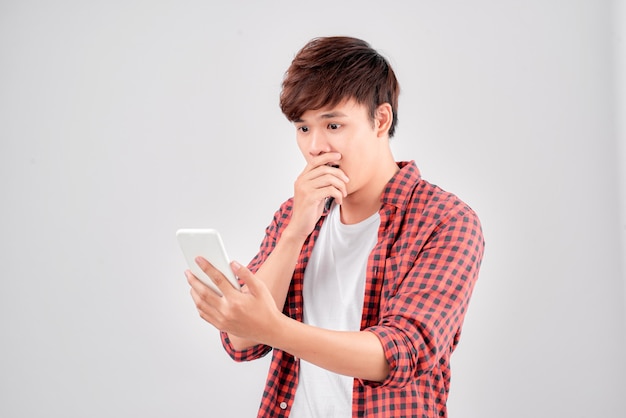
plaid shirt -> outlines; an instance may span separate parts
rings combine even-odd
[[[455,196],[423,180],[414,162],[400,162],[400,169],[387,185],[381,197],[380,224],[377,243],[368,258],[361,329],[376,333],[382,344],[391,371],[384,382],[374,382],[354,379],[352,417],[447,417],[446,404],[450,382],[450,357],[459,341],[462,324],[481,263],[484,245],[480,223],[474,211]],[[298,382],[299,359],[276,348],[271,363],[258,417],[288,417]],[[292,280],[284,309],[285,314],[302,322],[302,293],[304,272],[324,218],[324,214],[303,246]],[[250,264],[250,269],[256,272],[274,248],[292,213],[292,199],[281,206],[267,230],[259,252]],[[222,333],[222,340],[227,352],[236,361],[252,360],[267,354],[273,348],[260,345],[241,351],[234,350],[226,334]]]

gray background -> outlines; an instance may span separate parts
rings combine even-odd
[[[268,359],[246,364],[231,363],[219,344],[217,333],[197,317],[183,274],[185,266],[173,233],[180,227],[210,226],[220,229],[232,258],[247,262],[254,254],[275,209],[288,196],[304,161],[296,148],[294,130],[277,107],[281,77],[294,55],[312,36],[345,34],[364,38],[391,60],[402,86],[397,135],[392,144],[397,159],[415,159],[427,179],[459,195],[481,215],[487,243],[486,256],[458,350],[453,357],[453,382],[449,401],[451,417],[620,417],[626,409],[624,239],[626,234],[624,81],[624,3],[594,0],[357,1],[106,1],[0,1],[0,417],[244,417],[256,415]]]

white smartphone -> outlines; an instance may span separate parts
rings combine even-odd
[[[239,283],[231,269],[229,260],[222,240],[218,231],[214,229],[179,229],[176,233],[178,241],[189,268],[194,275],[219,295],[223,295],[219,289],[207,275],[200,268],[195,261],[196,257],[201,256],[207,260],[216,268],[223,273],[228,280],[236,289],[240,289]]]

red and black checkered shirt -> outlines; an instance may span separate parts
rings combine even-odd
[[[455,196],[422,179],[414,162],[400,162],[400,169],[387,185],[381,197],[380,224],[377,243],[368,258],[361,329],[375,333],[381,341],[391,371],[383,383],[354,379],[352,417],[447,417],[446,404],[450,382],[450,357],[459,341],[463,321],[482,260],[484,242],[480,223],[474,211]],[[288,417],[298,383],[299,360],[276,348],[270,367],[258,417]],[[302,293],[304,272],[324,219],[324,214],[303,246],[292,280],[284,309],[285,314],[302,322]],[[255,272],[273,250],[292,213],[292,199],[281,206],[268,228],[259,252],[250,264],[250,269]],[[260,345],[241,351],[234,350],[226,334],[222,333],[222,339],[227,352],[236,361],[252,360],[267,354],[273,348]]]

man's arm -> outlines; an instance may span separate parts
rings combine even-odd
[[[308,325],[284,316],[282,322],[268,341],[273,346],[327,370],[340,374],[374,382],[383,382],[389,374],[389,368],[381,342],[375,334],[367,331],[334,331]]]
[[[328,330],[301,323],[283,314],[277,306],[271,291],[260,278],[256,277],[246,268],[233,262],[233,270],[245,284],[246,288],[245,292],[239,292],[232,287],[220,272],[204,259],[198,258],[197,263],[214,281],[223,293],[223,298],[217,295],[188,272],[187,276],[192,289],[192,295],[202,318],[220,330],[228,333],[230,337],[235,336],[241,341],[252,341],[280,349],[318,366],[337,373],[371,381],[382,381],[387,377],[389,370],[381,342],[375,334],[367,331],[354,332]]]
[[[403,271],[400,263],[409,269],[401,274],[404,279],[382,291],[390,296],[381,300],[380,310],[381,316],[377,324],[368,328],[382,342],[390,368],[389,376],[383,384],[392,387],[401,387],[418,376],[427,373],[440,366],[442,357],[448,357],[457,344],[474,285],[477,279],[484,249],[484,243],[480,223],[475,213],[468,207],[456,204],[454,200],[449,200],[447,210],[439,199],[436,209],[441,212],[437,222],[415,221],[417,235],[408,234],[404,237],[415,246],[402,256],[387,260],[389,271]],[[419,254],[415,260],[411,261],[411,253]]]

